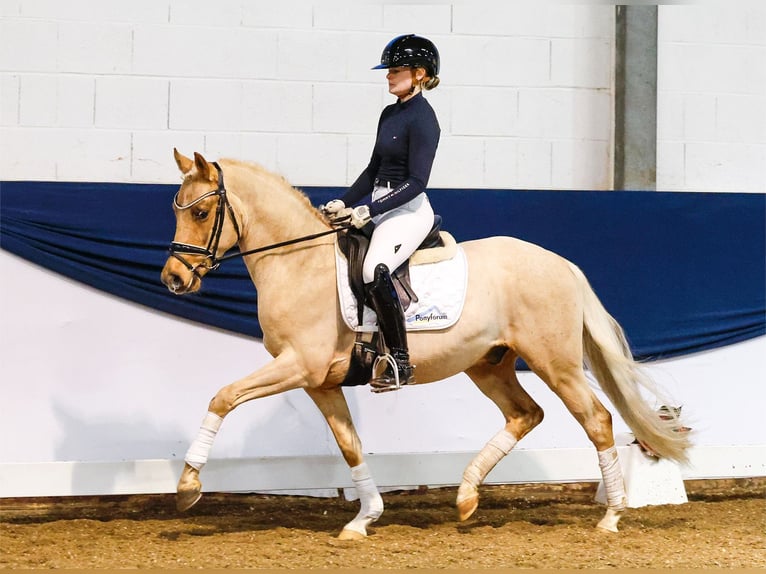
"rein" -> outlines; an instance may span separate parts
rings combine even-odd
[[[324,236],[337,233],[349,228],[351,224],[344,224],[325,231],[245,251],[217,257],[216,253],[222,232],[226,214],[228,212],[237,235],[237,242],[241,236],[239,227],[233,209],[227,197],[224,182],[223,171],[217,162],[212,162],[218,173],[218,188],[203,195],[186,205],[179,205],[178,200],[178,192],[174,198],[174,204],[177,209],[182,210],[188,209],[208,197],[218,196],[218,202],[210,238],[206,247],[172,241],[169,248],[170,255],[178,260],[195,276],[201,280],[198,269],[203,266],[209,271],[216,270],[224,261],[311,240]],[[184,258],[183,254],[204,256],[203,261],[195,265]]]
[[[216,268],[221,262],[239,257],[243,257],[249,255],[298,243],[314,239],[331,234],[338,233],[351,227],[350,223],[328,230],[314,234],[293,239],[241,252],[225,255],[219,258],[214,258],[216,262]]]

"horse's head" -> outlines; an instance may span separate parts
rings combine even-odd
[[[200,288],[202,277],[218,265],[218,258],[239,241],[239,228],[224,186],[223,173],[217,163],[208,163],[201,154],[195,152],[193,160],[184,156],[174,149],[175,160],[184,178],[181,186],[174,198],[173,207],[176,217],[176,229],[170,252],[161,274],[162,281],[172,293],[180,294],[194,292]]]

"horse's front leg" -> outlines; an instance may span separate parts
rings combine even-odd
[[[342,540],[363,539],[367,534],[367,527],[379,518],[384,508],[383,500],[363,459],[361,442],[355,429],[345,397],[340,386],[329,389],[306,389],[307,394],[312,398],[326,419],[344,458],[351,471],[351,476],[360,500],[360,510],[354,519],[345,525],[338,538]]]
[[[179,511],[189,510],[201,497],[201,483],[199,479],[199,472],[206,463],[215,438],[225,416],[239,405],[250,400],[308,386],[311,382],[307,378],[307,373],[293,352],[285,352],[263,367],[252,374],[220,389],[210,402],[208,412],[204,418],[196,438],[187,451],[184,468],[177,487],[177,507]]]

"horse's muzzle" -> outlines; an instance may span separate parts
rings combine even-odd
[[[198,291],[201,285],[201,279],[199,275],[178,262],[176,259],[171,257],[166,262],[161,274],[162,283],[173,293],[179,295]]]

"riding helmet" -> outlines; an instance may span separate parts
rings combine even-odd
[[[401,66],[412,67],[424,67],[430,77],[435,77],[439,74],[440,60],[439,53],[435,45],[426,38],[412,34],[397,36],[387,44],[382,53],[380,64],[371,69],[384,69]]]

